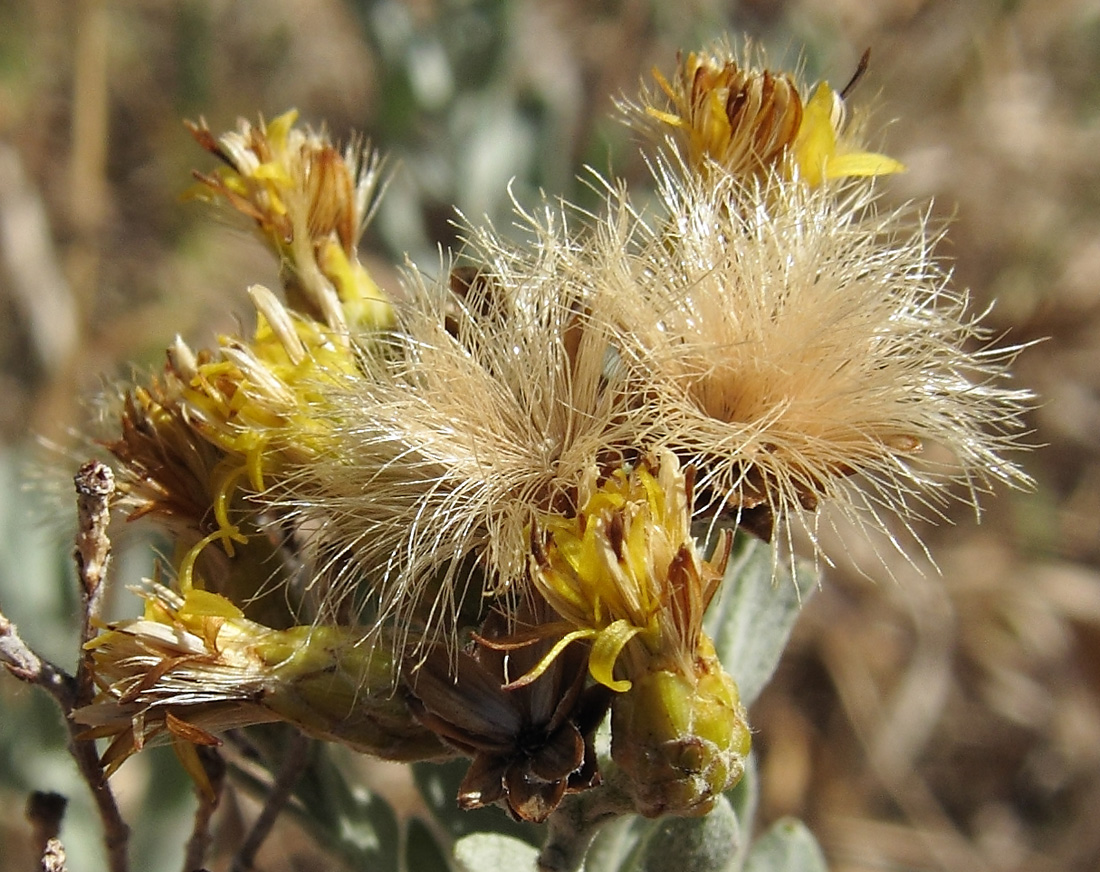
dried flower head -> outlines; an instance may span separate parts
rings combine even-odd
[[[678,56],[678,67],[671,81],[655,69],[653,73],[660,93],[643,90],[640,106],[625,101],[622,106],[630,122],[660,142],[667,137],[687,167],[697,173],[708,173],[710,165],[741,178],[764,177],[772,173],[799,178],[816,187],[828,179],[889,174],[904,169],[900,163],[884,155],[864,151],[856,132],[847,125],[844,99],[826,83],[819,83],[807,100],[792,75],[756,68],[747,60],[736,60],[726,48],[710,54],[693,52]]]
[[[185,756],[190,744],[220,745],[214,733],[249,724],[286,720],[309,734],[385,758],[403,760],[445,757],[450,753],[414,721],[402,700],[391,695],[393,669],[386,652],[363,644],[362,633],[339,627],[302,626],[278,631],[251,621],[228,598],[194,587],[183,597],[158,584],[143,590],[146,606],[143,618],[112,625],[89,643],[100,693],[94,703],[76,712],[76,719],[90,727],[87,738],[112,738],[102,758],[109,773],[149,742],[170,739]],[[202,770],[187,766],[194,775]]]
[[[508,687],[515,675],[530,669],[546,652],[550,641],[535,639],[515,644],[508,640],[513,622],[496,612],[489,617],[475,640],[458,654],[457,663],[444,646],[436,646],[425,661],[408,679],[410,703],[419,720],[456,749],[474,759],[457,793],[460,807],[473,808],[500,803],[516,818],[540,823],[556,808],[566,793],[587,790],[600,782],[592,735],[607,712],[608,695],[604,687],[585,687],[587,647],[579,643],[553,662],[538,678],[519,687]],[[519,626],[538,630],[550,617],[545,604],[537,604],[518,615]]]
[[[776,519],[799,515],[828,500],[845,513],[879,526],[883,511],[908,517],[924,508],[938,509],[953,493],[971,501],[995,480],[1024,485],[1028,477],[1000,455],[1016,446],[1030,394],[1004,386],[1006,367],[1019,349],[997,349],[933,252],[938,236],[914,209],[880,210],[868,180],[857,180],[836,192],[778,180],[747,184],[731,175],[690,178],[681,169],[658,170],[665,213],[644,221],[618,193],[591,255],[589,304],[596,317],[617,323],[618,347],[633,395],[642,398],[652,418],[652,447],[667,447],[698,470],[699,514],[734,514],[744,525],[770,539]],[[930,444],[938,448],[925,460],[920,450]]]
[[[455,281],[443,287],[413,275],[407,298],[395,307],[398,328],[364,360],[359,372],[312,410],[319,419],[330,421],[340,438],[289,480],[289,506],[314,520],[336,557],[335,595],[367,589],[376,597],[379,620],[426,627],[426,637],[452,632],[465,599],[501,595],[516,607],[525,595],[530,524],[538,512],[574,512],[578,488],[590,470],[618,463],[634,449],[628,399],[604,367],[610,350],[608,330],[571,302],[556,267],[554,249],[538,249],[534,263],[514,264],[497,257],[473,282]]]

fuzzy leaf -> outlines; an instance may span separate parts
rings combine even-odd
[[[743,704],[747,707],[752,704],[773,674],[801,607],[816,588],[819,576],[811,564],[797,560],[792,573],[790,563],[785,561],[773,562],[772,547],[754,538],[738,535],[720,594],[711,605],[705,620],[706,631],[711,635],[722,664],[737,682]]]
[[[587,872],[618,872],[623,869],[634,848],[656,827],[656,822],[637,815],[628,815],[613,820],[599,829],[587,853],[584,868]]]
[[[741,832],[747,834],[752,834],[759,797],[759,784],[755,753],[750,753],[745,760],[745,770],[742,779],[724,795],[729,802]],[[728,872],[739,872],[745,863],[750,847],[749,841],[746,837],[738,843],[734,851],[732,860],[726,868]]]
[[[744,866],[744,872],[827,872],[827,865],[820,847],[809,829],[799,820],[788,818],[779,821],[754,843]]]
[[[638,845],[624,868],[633,872],[665,872],[678,869],[694,872],[724,872],[730,867],[731,859],[741,842],[741,827],[729,802],[724,796],[719,798],[713,810],[701,818],[683,817],[667,817],[657,820],[642,843]]]
[[[525,842],[511,837],[489,832],[471,834],[460,839],[455,845],[454,858],[458,872],[518,872],[535,869],[538,853],[537,849]]]
[[[368,868],[375,872],[396,872],[400,867],[399,855],[400,825],[393,809],[382,797],[365,790],[357,784],[355,758],[345,749],[331,744],[315,748],[306,768],[296,783],[293,792],[298,801],[294,807],[300,809],[299,820],[320,844],[355,868]],[[249,731],[254,739],[264,734],[269,741],[278,739],[280,725],[273,725],[265,731],[264,726]]]

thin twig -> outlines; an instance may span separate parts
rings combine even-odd
[[[83,650],[77,678],[36,654],[19,636],[16,626],[0,612],[0,660],[12,674],[24,681],[41,687],[53,697],[62,711],[69,736],[68,747],[82,777],[91,791],[102,824],[110,872],[129,872],[127,855],[129,828],[122,818],[115,798],[108,784],[93,741],[82,737],[82,730],[72,717],[73,710],[91,700],[91,681],[87,674]],[[104,571],[110,548],[106,535],[106,504],[113,490],[113,476],[103,464],[93,461],[84,465],[75,480],[78,494],[79,533],[77,543],[77,562],[84,594],[82,639],[92,632],[94,616],[98,611]],[[64,866],[63,850],[59,858]]]
[[[0,661],[16,677],[26,682],[40,686],[48,692],[66,712],[71,711],[75,693],[75,680],[64,670],[38,656],[20,637],[16,626],[12,623],[0,611]]]
[[[202,790],[197,790],[198,802],[191,834],[186,846],[183,872],[194,872],[201,869],[211,842],[210,824],[221,799],[226,773],[226,766],[223,758],[215,748],[196,746],[196,751],[206,773],[212,792],[210,797]]]
[[[57,702],[63,713],[69,736],[69,750],[92,794],[104,828],[104,836],[111,872],[128,872],[127,850],[129,828],[123,821],[113,794],[108,785],[93,742],[80,738],[81,730],[71,717],[76,699],[76,679],[58,667],[37,655],[18,635],[17,628],[0,612],[0,660],[17,678],[45,689]]]
[[[75,556],[82,589],[81,650],[74,687],[74,698],[65,711],[66,721],[70,734],[70,750],[82,775],[92,792],[104,829],[104,836],[111,872],[126,872],[128,865],[127,853],[129,828],[122,818],[116,801],[98,757],[94,741],[82,738],[80,729],[72,718],[72,709],[90,703],[94,689],[89,667],[90,658],[83,646],[93,636],[102,598],[103,584],[111,546],[106,532],[109,519],[109,503],[114,490],[114,473],[104,464],[95,460],[84,463],[74,478],[77,495],[78,523]]]
[[[100,613],[107,567],[109,561],[111,546],[107,533],[110,516],[110,500],[115,488],[114,476],[110,468],[101,462],[92,460],[82,465],[74,479],[77,494],[78,528],[75,543],[75,558],[82,589],[81,654],[77,670],[77,706],[90,703],[94,690],[90,669],[90,654],[83,648],[96,634],[96,621]]]
[[[233,860],[231,872],[246,872],[254,868],[255,855],[269,834],[277,818],[290,799],[293,789],[309,762],[309,750],[313,741],[301,733],[294,733],[259,816]]]

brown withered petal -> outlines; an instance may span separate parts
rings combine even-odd
[[[475,756],[459,787],[457,800],[460,808],[468,810],[494,804],[503,798],[505,793],[505,776],[508,765],[507,757],[480,754]]]
[[[531,760],[530,769],[532,774],[545,781],[561,781],[564,785],[570,774],[578,770],[584,761],[585,749],[584,739],[573,724],[566,724],[549,736],[538,755]]]
[[[420,723],[473,760],[459,788],[458,803],[465,810],[500,803],[514,818],[542,822],[557,806],[566,792],[585,790],[600,782],[592,735],[608,709],[609,698],[602,688],[585,690],[587,646],[577,643],[555,659],[535,681],[507,690],[502,686],[533,668],[547,652],[553,640],[525,639],[520,632],[512,639],[506,638],[507,622],[496,613],[486,620],[479,637],[453,660],[443,646],[435,647],[421,666],[408,679],[408,705]]]
[[[508,798],[508,806],[514,817],[535,823],[542,823],[558,805],[566,792],[566,780],[547,782],[537,778],[526,768],[514,765],[509,767],[505,774],[505,788]]]

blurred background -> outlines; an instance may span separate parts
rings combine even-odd
[[[748,37],[764,47],[773,66],[803,65],[806,79],[846,83],[866,47],[872,63],[852,102],[874,106],[887,151],[910,167],[885,185],[888,201],[929,201],[933,220],[951,224],[941,250],[1003,344],[1031,343],[1014,369],[1041,400],[1029,423],[1041,448],[1022,459],[1037,487],[986,499],[980,525],[968,511],[923,535],[939,567],[924,576],[899,558],[877,582],[862,575],[864,543],[850,542],[805,611],[778,675],[752,712],[763,781],[761,825],[792,813],[809,822],[835,870],[1094,870],[1100,867],[1100,199],[1100,3],[1095,0],[517,0],[311,0],[0,0],[0,605],[40,653],[72,666],[77,602],[69,567],[68,498],[49,497],[51,479],[65,483],[78,463],[37,447],[36,439],[68,446],[90,417],[89,398],[113,379],[156,367],[175,332],[202,346],[244,314],[246,285],[277,282],[275,265],[252,237],[182,197],[192,169],[212,167],[180,122],[204,116],[214,131],[293,108],[340,139],[361,130],[391,158],[392,182],[366,242],[375,272],[392,286],[405,255],[430,270],[454,238],[454,208],[507,230],[511,222],[508,185],[519,203],[534,203],[539,189],[588,204],[594,197],[576,177],[585,164],[645,185],[630,133],[613,119],[613,96],[634,93],[653,66],[671,72],[677,50]],[[60,790],[71,798],[64,837],[72,872],[103,868],[95,819],[64,748],[64,732],[46,695],[0,673],[0,804],[18,810],[31,789]],[[192,796],[171,755],[152,752],[124,766],[115,783],[136,828],[135,869],[177,869],[190,820]],[[12,813],[0,820],[0,870],[33,868],[28,823]],[[264,868],[331,868],[288,828],[276,830]],[[118,531],[115,569],[124,580],[149,572],[148,543]]]

